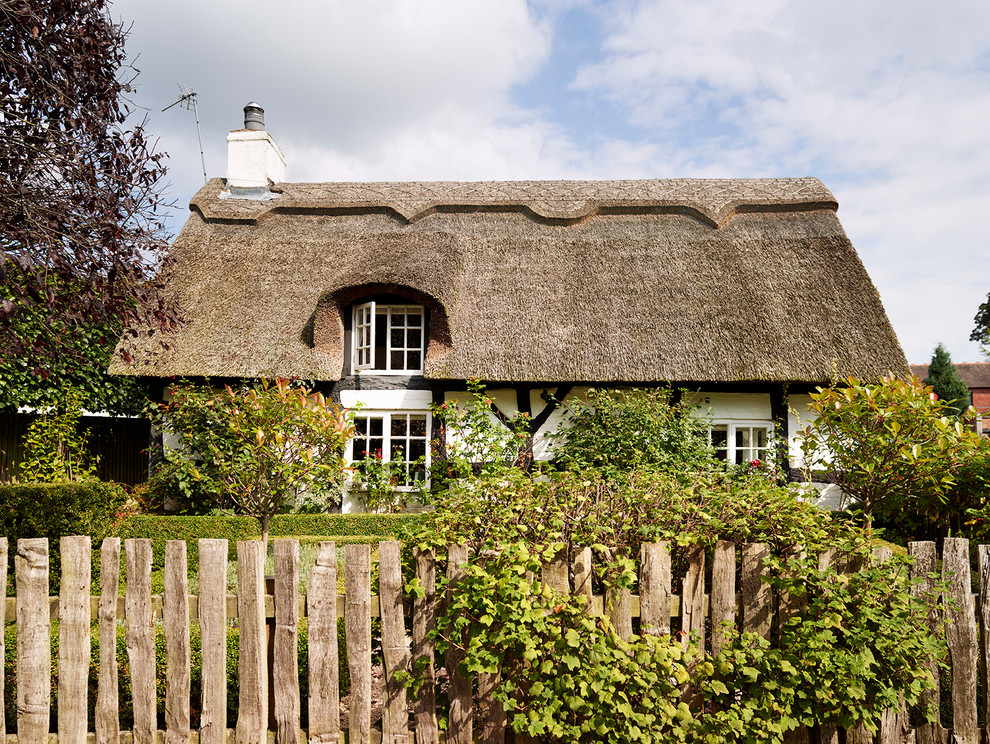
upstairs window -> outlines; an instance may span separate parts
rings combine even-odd
[[[382,374],[413,374],[422,373],[425,348],[425,320],[424,307],[417,305],[384,304],[373,301],[353,306],[352,360],[354,372],[372,372]]]

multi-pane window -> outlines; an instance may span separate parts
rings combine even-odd
[[[741,464],[756,461],[764,461],[769,455],[771,425],[760,425],[727,423],[711,425],[710,434],[711,443],[717,457],[734,464]]]
[[[354,371],[373,371],[381,373],[422,373],[425,347],[424,307],[416,305],[398,305],[369,302],[354,306],[353,323],[353,345],[352,352]]]
[[[351,443],[352,450],[350,459],[360,467],[363,460],[376,459],[386,462],[401,463],[394,485],[411,486],[416,481],[424,481],[428,464],[429,418],[426,412],[359,412],[354,417],[355,433]]]

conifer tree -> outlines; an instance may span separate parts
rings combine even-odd
[[[951,360],[950,354],[940,342],[934,351],[928,370],[928,376],[923,380],[924,384],[932,386],[939,399],[947,404],[957,417],[967,410],[970,404],[970,394],[969,390],[959,377]]]

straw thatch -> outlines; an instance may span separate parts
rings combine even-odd
[[[298,377],[333,381],[343,374],[343,325],[347,304],[377,291],[399,292],[431,308],[431,338],[424,371],[427,378],[554,382],[745,381],[827,382],[834,374],[876,378],[887,372],[906,373],[908,366],[872,283],[836,217],[834,196],[816,179],[794,179],[579,182],[282,184],[279,198],[262,201],[220,198],[223,182],[214,179],[193,198],[192,214],[174,245],[171,283],[184,305],[187,324],[172,340],[173,349],[113,369],[116,373],[163,376]]]

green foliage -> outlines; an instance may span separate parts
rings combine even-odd
[[[440,485],[450,480],[469,478],[480,473],[499,473],[509,467],[529,464],[530,456],[527,446],[529,439],[529,416],[522,412],[503,424],[493,413],[493,399],[489,397],[480,381],[473,378],[467,381],[468,395],[465,403],[453,401],[430,407],[448,437],[444,443],[446,457],[433,465],[433,481]]]
[[[635,469],[686,470],[705,470],[718,466],[709,443],[707,422],[698,416],[696,406],[675,399],[674,393],[667,388],[647,389],[597,389],[589,391],[587,403],[579,401],[570,405],[570,415],[561,431],[555,437],[555,461],[562,465],[581,469],[595,468],[607,478],[619,476]]]
[[[801,441],[806,467],[830,469],[844,493],[852,496],[869,520],[875,515],[888,518],[906,510],[924,510],[937,503],[945,503],[956,483],[954,467],[980,449],[979,437],[953,418],[944,401],[936,400],[930,388],[913,379],[884,378],[880,384],[870,385],[851,377],[840,387],[821,389],[812,394],[811,412],[817,418],[802,433]]]
[[[980,342],[985,353],[990,345],[990,293],[988,293],[986,301],[980,305],[974,319],[974,327],[970,336],[970,340]]]
[[[168,504],[170,514],[189,516],[201,516],[208,515],[218,510],[218,502],[222,502],[222,494],[218,484],[189,467],[186,460],[178,461],[166,458],[156,464],[153,472],[146,482],[135,487],[133,495],[142,513],[164,514]]]
[[[819,570],[816,560],[770,560],[770,587],[791,597],[795,609],[775,641],[725,628],[725,643],[718,656],[700,652],[695,644],[640,634],[624,642],[607,619],[589,615],[583,596],[561,596],[531,578],[564,547],[560,542],[537,549],[518,541],[465,565],[437,626],[438,649],[463,648],[462,674],[500,673],[503,681],[494,695],[506,708],[512,730],[542,742],[686,742],[712,744],[761,741],[778,744],[794,728],[832,723],[847,727],[863,724],[874,734],[883,710],[905,703],[913,707],[934,684],[926,665],[939,649],[939,639],[929,630],[926,604],[910,595],[903,561],[868,565],[862,572],[848,575]],[[408,586],[413,595],[422,592],[415,580]],[[409,683],[419,685],[415,669]],[[437,592],[448,589],[444,580]]]
[[[258,521],[250,517],[222,515],[210,516],[183,516],[133,515],[122,521],[113,531],[113,535],[122,539],[147,538],[152,541],[153,567],[157,569],[164,566],[165,545],[168,540],[184,540],[187,544],[187,561],[190,572],[198,568],[198,539],[228,539],[228,558],[236,561],[236,542],[243,540],[259,539]]]
[[[116,484],[93,481],[81,483],[40,484],[0,484],[0,535],[8,537],[11,542],[10,559],[12,568],[17,538],[48,537],[51,562],[50,580],[53,592],[58,590],[60,572],[59,539],[64,536],[77,535],[90,535],[93,545],[99,545],[103,538],[111,534],[116,523],[124,517],[126,494],[123,488]]]
[[[501,672],[503,681],[494,696],[507,709],[509,724],[516,733],[535,738],[541,742],[641,741],[646,742],[687,741],[698,723],[681,697],[681,685],[708,673],[711,665],[700,659],[696,649],[683,650],[679,642],[648,636],[624,642],[607,621],[588,614],[582,598],[562,597],[528,579],[526,571],[539,571],[540,559],[549,560],[559,546],[551,546],[542,554],[533,554],[523,543],[513,543],[482,564],[469,562],[450,597],[449,609],[437,619],[438,651],[443,652],[452,645],[467,649],[460,670],[466,674]]]
[[[833,520],[832,516],[801,499],[798,485],[780,485],[756,471],[717,471],[675,474],[652,470],[634,471],[621,478],[607,479],[595,471],[556,471],[533,476],[519,470],[452,483],[447,491],[436,495],[436,507],[398,532],[407,543],[436,548],[463,541],[476,551],[522,540],[534,546],[558,541],[568,546],[609,546],[616,555],[636,557],[643,542],[669,539],[675,546],[712,545],[718,540],[766,542],[778,549],[801,542],[810,548],[849,544],[855,534],[848,525]]]
[[[903,704],[914,707],[934,684],[926,664],[938,656],[942,640],[928,628],[927,604],[910,595],[905,558],[870,564],[860,571],[846,575],[818,568],[816,560],[774,558],[770,563],[770,585],[802,607],[785,622],[777,645],[773,646],[765,639],[727,628],[728,648],[713,660],[715,675],[703,684],[703,696],[712,702],[715,712],[705,717],[705,731],[730,733],[729,740],[779,741],[783,733],[800,725],[810,726],[830,723],[849,728],[861,723],[875,735],[883,711]],[[870,561],[864,552],[860,560]]]
[[[959,377],[951,361],[950,354],[940,342],[934,352],[928,370],[928,376],[923,380],[923,384],[931,386],[938,398],[945,403],[946,411],[958,417],[967,411],[970,405],[970,393],[968,388]]]
[[[80,429],[82,394],[74,389],[67,389],[59,403],[41,411],[41,415],[29,427],[24,442],[24,450],[18,474],[20,480],[26,482],[64,482],[96,480],[96,465],[88,450],[86,436]]]
[[[195,480],[204,482],[204,488],[222,508],[253,516],[261,522],[262,538],[267,539],[269,519],[285,506],[326,505],[338,500],[344,472],[343,450],[353,431],[348,416],[318,393],[312,393],[281,379],[270,385],[266,380],[254,388],[218,391],[189,385],[174,388],[170,402],[160,407],[157,414],[163,431],[178,435],[184,447],[166,454],[176,469]]]
[[[122,322],[116,318],[101,322],[72,321],[61,315],[36,307],[24,307],[11,321],[13,334],[29,347],[50,338],[58,338],[60,353],[40,360],[31,354],[13,352],[0,355],[0,409],[15,410],[19,407],[42,409],[62,405],[67,391],[78,392],[80,405],[88,411],[103,411],[116,415],[137,415],[144,409],[148,395],[148,384],[133,377],[111,376],[107,372],[115,347],[122,333]],[[16,299],[6,283],[0,285],[0,301]]]
[[[363,506],[371,513],[396,513],[401,511],[407,504],[412,493],[408,488],[403,487],[408,476],[407,469],[410,465],[400,455],[387,462],[380,453],[373,453],[357,463],[350,489],[362,492],[364,496]],[[417,468],[418,463],[411,465],[414,473]]]

